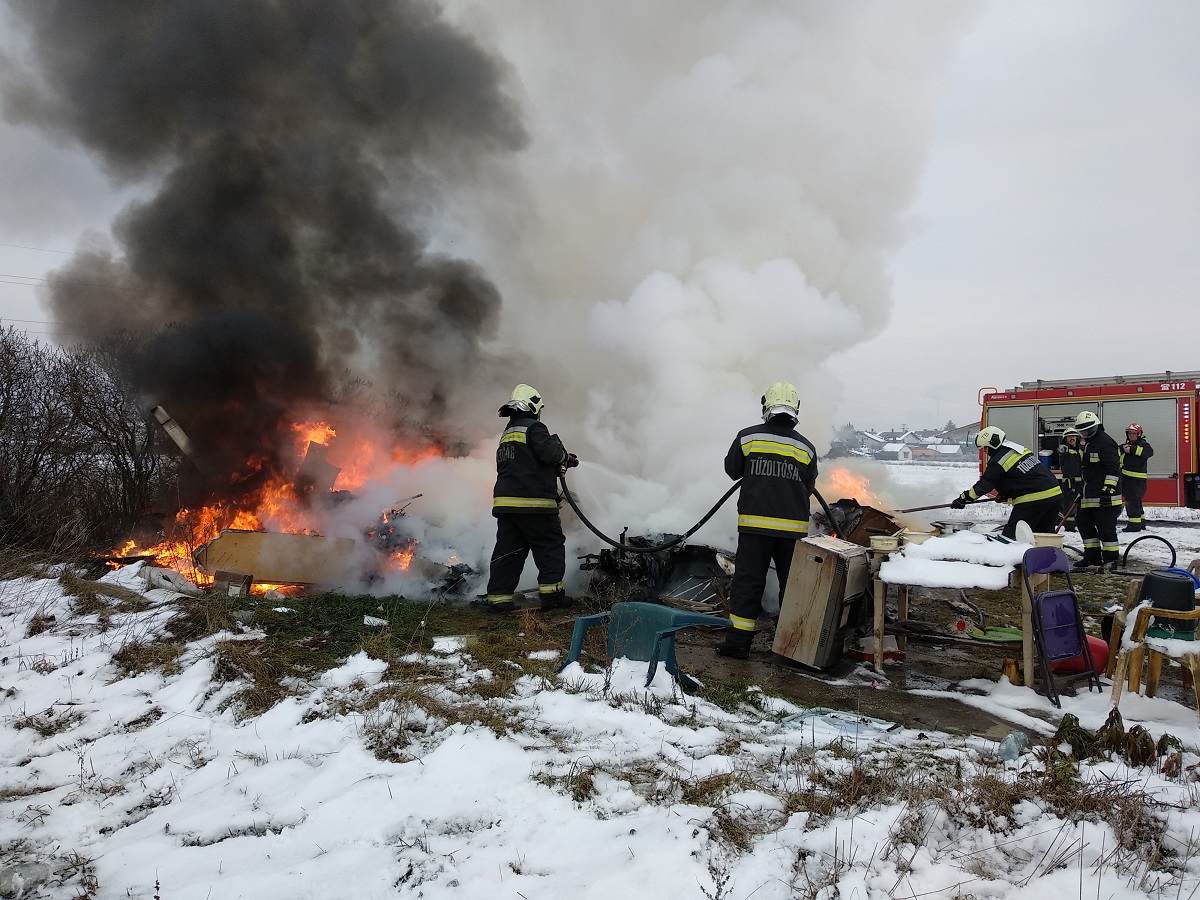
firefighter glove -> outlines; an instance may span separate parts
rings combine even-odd
[[[1117,486],[1113,484],[1107,483],[1101,487],[1101,493],[1105,496],[1111,497],[1117,493]]]
[[[568,453],[565,465],[566,468],[571,468],[579,466],[579,459],[577,455],[572,453]]]
[[[952,501],[950,505],[952,509],[964,509],[967,503],[967,495],[965,491]]]

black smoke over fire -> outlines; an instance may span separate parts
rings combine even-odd
[[[128,366],[149,405],[162,404],[184,425],[224,483],[244,481],[246,460],[276,461],[295,410],[329,403],[347,377],[365,378],[400,395],[411,420],[437,429],[455,409],[456,395],[494,363],[481,348],[498,322],[500,295],[477,265],[430,250],[443,183],[484,178],[490,161],[519,149],[526,139],[514,105],[504,90],[505,66],[419,0],[13,0],[10,5],[28,36],[29,60],[9,67],[4,86],[7,116],[67,135],[101,160],[116,182],[141,192],[112,225],[115,248],[84,248],[51,278],[50,303],[59,322],[96,337],[119,327],[155,336],[129,352]]]

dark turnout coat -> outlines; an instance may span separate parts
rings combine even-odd
[[[1029,449],[1010,441],[1004,441],[1001,445],[988,451],[987,463],[980,479],[967,492],[969,499],[976,500],[995,490],[1004,498],[1009,499],[1016,505],[1044,500],[1061,495],[1061,488],[1056,477]]]
[[[532,417],[512,417],[500,440],[497,452],[497,478],[494,489],[493,515],[515,514],[558,514],[558,501],[556,479],[560,467],[566,464],[568,454],[558,436],[550,433],[544,424]]]
[[[816,453],[813,444],[796,431],[787,417],[777,417],[771,421],[743,429],[733,440],[725,461],[726,472],[733,479],[742,478],[738,507],[738,532],[798,539],[807,535],[809,526],[809,498],[817,477]]]

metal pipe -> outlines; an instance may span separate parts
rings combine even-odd
[[[153,408],[151,413],[183,453],[195,462],[194,449],[192,443],[182,428],[161,405]]]

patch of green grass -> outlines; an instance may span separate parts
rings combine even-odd
[[[706,679],[706,683],[700,692],[701,696],[725,710],[731,712],[746,707],[762,711],[764,694],[759,685],[737,678],[722,681]]]
[[[84,714],[78,710],[70,709],[60,715],[54,715],[52,709],[46,712],[37,714],[20,716],[12,720],[13,727],[19,729],[30,728],[44,738],[53,736],[68,730],[85,719]]]
[[[112,660],[121,675],[134,675],[154,670],[160,671],[168,675],[176,674],[181,670],[178,661],[184,650],[184,643],[170,641],[156,641],[152,642],[132,642],[125,645],[112,654]]]

